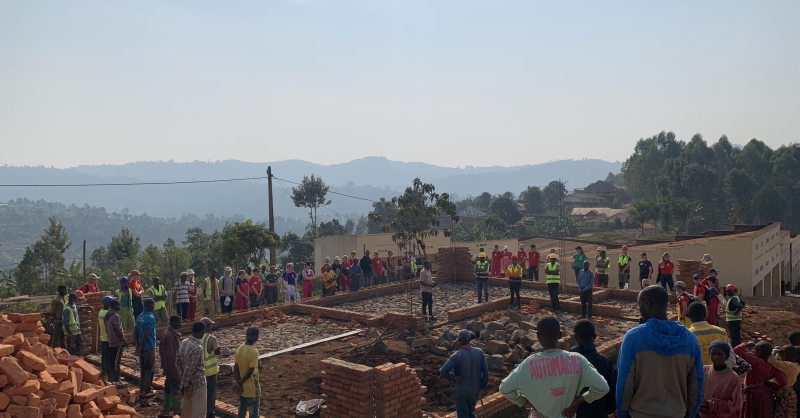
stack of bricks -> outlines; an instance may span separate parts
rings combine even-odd
[[[0,401],[0,418],[126,418],[138,416],[135,409],[121,403],[114,386],[106,386],[100,378],[100,371],[80,357],[71,355],[62,348],[53,349],[45,345],[50,339],[41,325],[41,314],[12,314],[0,316]]]
[[[98,315],[99,311],[103,309],[101,299],[109,293],[107,292],[98,292],[94,293],[88,293],[84,295],[86,300],[80,302],[81,309],[79,311],[80,325],[81,333],[83,340],[83,347],[81,355],[85,355],[91,352],[96,352],[99,348],[99,333]],[[93,311],[87,308],[91,307]]]
[[[708,277],[710,269],[713,268],[713,261],[685,260],[678,260],[677,265],[678,273],[675,279],[677,281],[683,281],[687,286],[692,286],[692,282],[694,274],[698,274],[703,278]]]
[[[375,368],[375,416],[379,418],[412,417],[422,417],[422,406],[427,402],[423,395],[427,388],[422,385],[416,372],[404,363],[393,364],[387,363]]]
[[[464,279],[475,279],[474,268],[472,261],[472,256],[469,251],[469,247],[439,247],[437,266],[437,278],[441,280]]]
[[[341,418],[348,417],[374,417],[374,400],[373,387],[375,371],[372,367],[364,366],[332,358],[322,361],[322,388],[326,402],[321,411],[321,417]]]

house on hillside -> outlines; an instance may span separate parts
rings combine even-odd
[[[566,195],[563,200],[565,204],[574,208],[591,207],[604,206],[609,203],[605,197],[593,194],[583,193]]]
[[[488,216],[485,212],[473,207],[468,207],[456,211],[459,218],[459,224],[464,225],[469,225],[473,222],[484,219]],[[449,229],[453,226],[451,217],[439,217],[439,222],[440,224],[438,229]]]
[[[620,222],[624,223],[628,218],[628,209],[616,209],[601,207],[595,207],[593,208],[573,208],[570,215],[575,218],[580,222],[591,227],[600,228],[614,225],[616,219],[620,219]]]

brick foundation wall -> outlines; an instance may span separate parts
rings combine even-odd
[[[341,417],[356,418],[362,417],[367,418],[422,417],[422,407],[426,401],[422,396],[426,389],[421,383],[415,371],[404,363],[393,364],[388,363],[374,368],[331,358],[322,361],[322,384],[323,396],[327,402],[320,413],[323,418],[337,418]]]

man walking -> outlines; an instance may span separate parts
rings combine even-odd
[[[609,392],[595,402],[580,405],[577,410],[577,418],[606,418],[616,410],[616,387],[617,375],[611,362],[605,355],[598,353],[595,346],[596,332],[594,324],[590,320],[581,319],[574,325],[573,332],[577,345],[571,348],[570,351],[581,354],[594,366],[597,371],[606,381],[609,387]]]
[[[60,285],[57,289],[58,294],[54,298],[51,303],[51,316],[52,328],[50,346],[54,348],[64,348],[64,335],[62,321],[63,313],[65,306],[68,302],[67,290],[66,286]]]
[[[218,279],[216,278],[217,274],[217,270],[213,268],[203,285],[203,296],[205,303],[205,312],[208,317],[213,319],[216,315],[218,301],[220,300],[219,283]]]
[[[225,267],[223,277],[220,278],[220,309],[223,314],[232,312],[235,298],[235,281],[232,275],[232,267]]]
[[[581,304],[581,318],[592,318],[592,303],[593,289],[594,273],[589,269],[590,265],[589,260],[584,260],[583,269],[580,270],[578,275],[577,284],[579,292]]]
[[[467,330],[463,329],[458,332],[458,341],[461,348],[453,354],[439,371],[440,375],[451,382],[458,418],[476,418],[475,407],[480,397],[480,391],[487,388],[489,376],[488,368],[482,349],[470,346],[471,333]]]
[[[182,409],[181,400],[179,395],[181,387],[181,377],[177,365],[178,352],[181,341],[181,335],[178,331],[182,321],[181,317],[177,315],[170,316],[169,326],[162,336],[159,345],[159,351],[162,370],[164,370],[165,378],[165,399],[163,415],[167,416],[180,415]]]
[[[168,320],[166,310],[166,300],[167,298],[164,286],[160,284],[160,279],[156,275],[153,279],[153,285],[145,291],[154,301],[154,307],[153,314],[159,327],[168,325]]]
[[[735,347],[741,344],[741,334],[742,312],[745,306],[745,302],[740,299],[738,295],[737,288],[734,284],[728,284],[725,288],[725,293],[728,298],[725,309],[726,319],[729,335],[730,333],[731,344]]]
[[[204,351],[204,357],[205,371],[207,386],[207,403],[206,412],[207,418],[214,418],[215,414],[215,406],[217,387],[217,377],[219,370],[217,358],[221,351],[217,338],[211,333],[214,322],[209,317],[205,317],[200,320],[205,326],[205,333],[200,341]]]
[[[522,275],[523,273],[521,265],[518,264],[518,260],[516,255],[512,255],[511,260],[511,265],[507,266],[506,275],[507,276],[510,290],[510,302],[509,309],[513,309],[513,305],[515,294],[517,301],[517,309],[521,309],[521,304],[520,291],[522,283]]]
[[[623,244],[622,249],[622,253],[618,257],[618,273],[619,289],[627,289],[630,277],[630,268],[631,258],[628,252],[628,246]]]
[[[205,325],[198,321],[192,325],[192,335],[181,343],[178,351],[177,366],[180,377],[180,390],[182,401],[182,418],[206,418],[207,412],[206,408],[207,384],[205,375],[204,352],[201,341],[205,331]]]
[[[704,376],[702,355],[697,338],[685,327],[677,322],[668,320],[667,309],[669,303],[667,291],[662,286],[655,285],[642,290],[638,297],[639,311],[645,323],[628,331],[623,338],[618,358],[618,377],[616,399],[618,416],[622,418],[631,417],[694,417],[697,413],[702,397],[703,381]]]
[[[489,302],[488,288],[489,268],[490,268],[489,264],[486,260],[486,254],[482,251],[478,256],[478,259],[474,271],[476,275],[476,282],[478,297],[478,303],[482,303],[482,295],[486,302]]]
[[[547,286],[551,301],[551,307],[554,313],[560,311],[560,306],[558,296],[558,292],[560,285],[560,267],[557,261],[557,255],[552,252],[549,256],[549,260],[547,264],[545,264],[545,270]]]
[[[536,250],[536,244],[531,244],[530,250],[528,256],[529,263],[528,276],[528,280],[535,280],[537,283],[539,280],[539,266],[541,254]]]
[[[156,320],[153,314],[155,302],[152,298],[148,298],[143,301],[143,312],[136,318],[136,332],[135,334],[137,342],[136,353],[139,357],[140,367],[140,397],[142,406],[145,407],[149,406],[149,400],[151,393],[152,382],[154,377],[155,367],[156,327]]]
[[[558,342],[562,335],[558,319],[552,316],[545,316],[537,322],[537,338],[544,351],[535,354],[529,357],[509,374],[500,384],[499,391],[511,402],[521,407],[529,402],[538,415],[547,418],[572,417],[583,402],[592,403],[599,400],[609,392],[608,383],[589,362],[585,357],[580,354],[558,349]]]
[[[118,313],[121,309],[120,301],[114,299],[109,304],[109,309],[103,319],[108,335],[108,352],[110,361],[108,378],[111,383],[119,382],[120,378],[120,364],[122,352],[125,344],[125,340],[122,319]]]
[[[259,327],[252,326],[247,329],[245,343],[238,347],[235,354],[235,362],[233,374],[240,403],[238,413],[238,418],[245,418],[248,412],[250,417],[259,417],[260,397],[260,386],[258,366],[258,358],[259,354],[257,349],[254,345],[259,337]]]

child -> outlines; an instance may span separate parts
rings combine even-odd
[[[323,276],[323,296],[332,296],[336,294],[337,288],[337,276],[338,278],[337,270],[333,268],[331,264],[325,264],[325,273]]]
[[[743,404],[742,385],[737,374],[727,366],[726,360],[730,355],[730,346],[725,342],[716,339],[710,345],[708,351],[712,364],[704,366],[704,381],[703,398],[700,403],[699,416],[703,418],[740,418]]]
[[[249,280],[249,295],[250,307],[254,309],[259,307],[260,302],[260,298],[262,282],[260,274],[260,270],[257,266],[252,269],[252,276]]]
[[[295,285],[297,277],[297,275],[294,271],[294,267],[293,263],[288,263],[286,266],[286,271],[282,274],[283,285],[285,289],[284,293],[285,297],[285,304],[291,303],[290,302],[293,297],[295,302],[300,301],[300,296],[296,289]]]
[[[678,317],[678,322],[679,322],[688,328],[691,327],[692,322],[688,315],[689,295],[686,291],[686,286],[683,281],[678,281],[674,286],[675,292],[678,299],[676,306]]]
[[[246,277],[246,272],[243,270],[239,270],[237,279],[236,296],[237,310],[242,311],[246,311],[248,308],[248,302],[249,286],[248,281]]]
[[[358,259],[354,257],[352,260],[352,264],[350,268],[350,291],[352,292],[360,290],[360,286],[363,275]]]
[[[312,298],[313,294],[313,286],[314,272],[309,262],[306,262],[304,270],[301,272],[302,280],[302,299],[308,299]]]
[[[755,344],[755,355],[751,354],[748,349],[753,343],[743,343],[734,347],[734,352],[751,365],[752,370],[746,374],[744,379],[745,389],[745,402],[743,418],[766,418],[774,416],[774,400],[773,389],[781,388],[786,386],[787,380],[785,374],[767,363],[773,348],[772,344],[764,341]]]
[[[797,347],[788,345],[780,348],[778,352],[778,359],[771,356],[767,359],[768,364],[784,373],[786,377],[787,383],[779,389],[776,395],[775,410],[775,418],[795,418],[797,415],[797,396],[793,388],[800,373],[800,365],[797,364]]]
[[[273,305],[277,304],[278,298],[278,290],[277,285],[278,279],[276,266],[270,266],[269,274],[267,274],[264,280],[265,292],[265,297],[267,305]]]
[[[340,291],[345,291],[349,289],[350,285],[350,264],[348,260],[348,256],[344,255],[344,260],[341,266],[340,276],[339,280],[340,286]]]

